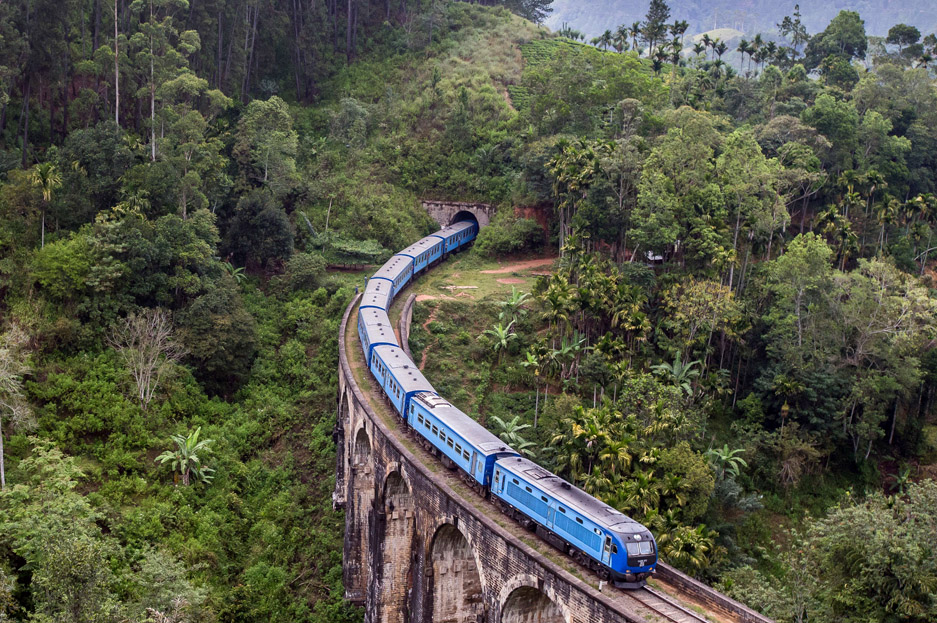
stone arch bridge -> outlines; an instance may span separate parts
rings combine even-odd
[[[365,623],[634,623],[667,618],[647,618],[609,591],[603,592],[529,546],[535,536],[520,537],[506,529],[507,517],[471,502],[472,490],[454,483],[440,463],[433,466],[416,455],[422,451],[387,413],[377,413],[368,396],[364,364],[359,352],[354,321],[349,328],[349,318],[356,309],[357,297],[344,313],[339,340],[339,412],[335,432],[337,448],[337,472],[333,503],[345,509],[344,582],[346,599],[365,608]],[[764,617],[712,591],[679,573],[702,594],[697,603],[716,601],[723,622],[771,623]],[[412,297],[405,307],[406,326],[400,332],[408,334]],[[698,616],[673,621],[705,621]],[[366,386],[360,388],[355,373]]]

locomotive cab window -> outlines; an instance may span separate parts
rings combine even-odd
[[[618,554],[618,550],[617,545],[613,544],[612,546],[612,550],[611,550],[613,555],[616,554]]]
[[[642,541],[638,542],[628,542],[626,545],[629,556],[646,556],[652,554],[652,547],[650,541]]]

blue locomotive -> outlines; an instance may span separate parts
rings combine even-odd
[[[494,500],[509,514],[529,528],[533,528],[551,543],[623,588],[642,587],[657,565],[657,543],[647,528],[520,455],[502,440],[440,396],[400,346],[389,319],[388,312],[395,296],[420,274],[439,261],[471,244],[478,232],[477,223],[462,220],[416,242],[391,258],[368,281],[358,312],[358,333],[367,365],[389,402],[425,446],[450,468],[460,470],[468,482],[481,494]]]

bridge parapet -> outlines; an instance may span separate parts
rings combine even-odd
[[[335,431],[338,461],[334,504],[345,508],[344,581],[346,599],[365,607],[365,623],[642,623],[663,618],[649,614],[638,601],[609,586],[604,592],[531,546],[537,538],[524,532],[419,447],[414,438],[405,433],[390,409],[370,395],[363,359],[357,351],[356,333],[348,322],[361,295],[351,301],[342,320],[339,338],[339,413]],[[708,588],[709,601],[731,620],[766,623],[771,621],[749,610],[730,612],[718,600]],[[409,328],[411,300],[400,321]],[[355,372],[366,386],[360,388]]]

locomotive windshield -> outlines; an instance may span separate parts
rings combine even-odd
[[[651,541],[642,541],[638,542],[630,542],[626,543],[629,556],[645,556],[653,554],[653,547]]]

